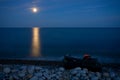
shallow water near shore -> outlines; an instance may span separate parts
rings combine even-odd
[[[31,28],[0,28],[0,58],[32,58],[30,59],[39,58],[54,58],[56,59],[62,57],[67,54],[69,54],[73,56],[82,58],[83,55],[87,53],[94,57],[97,57],[100,61],[109,62],[116,62],[120,63],[119,61],[120,61],[119,57],[120,55],[120,35],[119,37],[120,32],[120,28],[42,28],[35,27]]]

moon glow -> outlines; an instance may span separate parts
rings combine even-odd
[[[32,12],[36,13],[38,10],[38,9],[34,7],[33,9],[32,7]]]

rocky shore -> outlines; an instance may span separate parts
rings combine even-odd
[[[67,70],[66,71],[63,67],[55,66],[51,66],[35,65],[20,65],[14,64],[10,65],[4,64],[0,64],[0,80],[120,80],[120,74],[119,69],[117,72],[112,69],[113,68],[108,68],[104,67],[103,70],[104,71],[98,72],[94,72],[87,70],[89,69],[77,67],[73,69]]]

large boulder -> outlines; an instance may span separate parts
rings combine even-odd
[[[102,67],[98,60],[95,58],[90,58],[92,57],[86,58],[81,59],[68,56],[64,56],[63,62],[64,64],[63,65],[65,69],[72,69],[77,67],[86,68],[91,71],[99,71],[99,73],[102,69]]]

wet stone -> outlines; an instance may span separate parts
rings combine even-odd
[[[37,80],[39,78],[35,76],[34,75],[31,79],[30,77],[30,80]]]
[[[87,68],[83,68],[83,69],[79,67],[73,69],[67,70],[66,71],[63,67],[49,68],[49,66],[47,67],[40,66],[28,65],[30,66],[26,65],[2,65],[0,66],[4,68],[3,69],[1,73],[0,71],[0,80],[120,80],[120,78],[119,74],[111,70],[111,69],[106,72],[105,71],[101,72],[94,72],[88,71],[88,69]]]
[[[10,73],[11,69],[9,67],[5,67],[3,70],[4,73]]]

